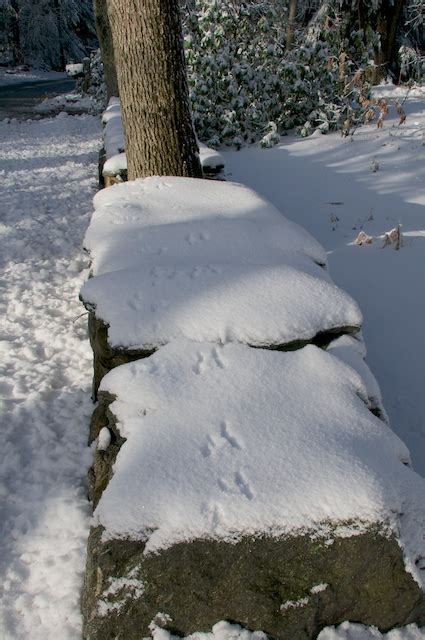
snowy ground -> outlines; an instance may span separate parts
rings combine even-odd
[[[0,372],[2,448],[0,463],[0,574],[0,640],[79,640],[81,623],[79,604],[89,513],[84,479],[90,459],[85,444],[90,404],[91,354],[86,340],[85,317],[75,320],[82,310],[77,298],[86,265],[80,249],[91,208],[91,197],[95,188],[96,155],[101,129],[95,118],[62,116],[54,119],[29,122],[0,122],[1,178],[0,258],[1,264]],[[425,99],[413,94],[406,103],[407,123],[399,128],[390,116],[381,132],[370,126],[357,130],[352,141],[336,135],[311,137],[305,140],[289,137],[272,150],[253,149],[225,153],[228,174],[261,192],[292,218],[310,230],[326,247],[333,279],[357,299],[365,316],[364,334],[369,351],[369,362],[380,382],[393,427],[411,449],[415,468],[425,476],[425,395],[423,391],[425,364],[423,272],[424,268],[424,159]],[[355,624],[323,631],[319,640],[424,640],[425,632],[412,627],[386,635]],[[379,236],[401,221],[406,242],[399,251],[383,247]],[[361,247],[351,244],[361,228],[374,237],[374,244]],[[380,167],[374,173],[371,166],[375,159]]]
[[[53,114],[59,111],[64,111],[70,114],[88,112],[93,113],[94,109],[93,101],[91,97],[82,95],[75,92],[69,93],[47,98],[37,105],[35,107],[35,111],[40,114]]]
[[[410,448],[415,469],[425,476],[425,357],[424,322],[425,308],[424,285],[425,241],[425,89],[411,91],[404,105],[407,115],[406,124],[399,126],[393,105],[395,95],[399,98],[401,91],[391,86],[379,88],[379,96],[390,95],[390,110],[383,129],[377,130],[374,124],[357,129],[353,137],[342,139],[339,134],[324,136],[318,133],[307,139],[284,137],[281,144],[271,149],[250,148],[244,151],[224,153],[227,178],[247,184],[272,201],[288,217],[301,224],[321,242],[327,251],[331,275],[334,281],[352,295],[359,304],[364,316],[364,336],[368,351],[368,362],[379,381],[392,427]],[[378,237],[400,223],[405,237],[404,245],[398,252],[389,247],[382,249],[383,239]],[[357,246],[352,243],[361,229],[375,238],[371,245]]]
[[[85,479],[89,458],[86,442],[90,410],[91,354],[86,338],[85,318],[76,319],[82,311],[77,294],[85,275],[86,262],[81,252],[82,238],[89,219],[92,196],[96,187],[95,175],[100,126],[93,117],[69,117],[61,115],[55,119],[29,122],[0,122],[1,155],[0,208],[1,311],[0,316],[0,415],[2,434],[2,454],[0,465],[0,634],[1,640],[65,640],[80,637],[79,595],[83,571],[89,512],[86,496]]]

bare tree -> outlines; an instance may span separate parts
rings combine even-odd
[[[294,42],[295,22],[297,14],[297,0],[289,0],[289,6],[288,23],[286,37],[286,49],[288,50],[292,47]]]
[[[109,18],[113,41],[125,137],[129,179],[152,175],[173,175],[202,177],[197,144],[191,117],[178,0],[107,0]]]
[[[342,36],[349,42],[353,35],[359,29],[363,32],[363,44],[367,47],[373,32],[379,34],[379,45],[373,44],[375,67],[372,81],[376,83],[386,76],[388,71],[392,71],[394,75],[398,77],[397,37],[400,24],[400,18],[404,0],[380,0],[376,3],[370,3],[365,0],[342,0],[339,6],[339,11],[346,16],[345,25]]]
[[[375,56],[375,61],[377,65],[382,65],[381,68],[388,68],[392,71],[397,79],[399,75],[399,64],[397,58],[397,33],[399,25],[401,13],[403,6],[403,0],[381,0],[380,8],[378,8],[376,20],[376,30],[379,34],[380,38],[380,47]],[[381,76],[386,75],[382,73]]]
[[[117,76],[115,65],[113,44],[111,31],[107,9],[107,4],[106,0],[93,0],[93,7],[97,32],[103,65],[108,98],[119,95]]]

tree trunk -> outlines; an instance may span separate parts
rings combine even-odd
[[[19,17],[20,7],[17,0],[11,0],[10,4],[10,8],[8,12],[9,16],[7,27],[9,31],[9,35],[4,34],[9,42],[11,43],[11,48],[13,59],[12,61],[14,65],[20,64],[23,62],[22,51],[20,47],[20,26]]]
[[[357,10],[358,18],[358,25],[359,29],[363,32],[363,41],[366,46],[366,37],[367,15],[367,9],[364,4],[364,0],[358,0]]]
[[[126,146],[129,179],[152,175],[170,175],[202,177],[197,145],[190,112],[189,101],[178,0],[107,0],[109,17],[114,45]]]
[[[60,0],[53,0],[53,5],[56,17],[57,24],[58,42],[59,51],[60,57],[60,64],[58,70],[62,71],[66,69],[65,68],[67,61],[65,54],[64,48],[63,33],[62,14]]]
[[[295,22],[297,13],[297,0],[290,0],[289,4],[289,8],[288,23],[286,37],[286,49],[288,50],[292,48],[294,41]]]
[[[403,5],[403,0],[382,0],[381,5],[378,10],[376,25],[376,31],[379,33],[381,46],[375,55],[375,61],[377,65],[382,65],[379,70],[379,75],[382,79],[386,75],[385,70],[392,70],[397,80],[399,73],[399,66],[397,58],[397,32],[399,24],[401,12]]]
[[[93,0],[93,7],[97,32],[101,53],[108,99],[112,96],[119,96],[117,76],[115,65],[113,44],[111,30],[109,20],[106,0]]]

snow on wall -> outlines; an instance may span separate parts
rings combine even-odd
[[[285,218],[277,209],[254,192],[240,185],[184,178],[152,177],[111,187],[95,195],[95,211],[84,242],[92,258],[93,277],[82,288],[82,298],[107,323],[110,345],[136,348],[170,343],[149,358],[116,368],[104,377],[101,389],[118,397],[111,407],[122,436],[127,439],[117,456],[113,477],[102,496],[94,516],[105,528],[105,537],[145,539],[147,553],[193,538],[217,538],[229,540],[266,531],[277,536],[300,530],[318,529],[330,522],[379,523],[400,538],[408,570],[420,581],[415,562],[425,554],[423,538],[425,493],[423,481],[409,467],[409,451],[387,426],[369,411],[371,404],[382,405],[379,387],[364,363],[365,348],[361,341],[344,337],[330,345],[329,354],[311,345],[293,353],[279,353],[222,342],[245,341],[255,344],[311,337],[316,331],[340,324],[360,326],[361,316],[356,304],[330,281],[323,249],[307,232]],[[347,526],[337,535],[352,535],[356,532]]]
[[[324,249],[306,230],[289,220],[269,202],[247,187],[234,183],[171,177],[151,177],[113,186],[98,192],[94,199],[95,210],[83,243],[92,260],[92,270],[95,275],[136,265],[157,266],[184,266],[213,263],[230,264],[279,264],[287,253],[303,253],[319,264],[326,265],[327,259]]]
[[[319,333],[347,327],[359,327],[362,319],[359,309],[351,297],[333,284],[324,270],[302,255],[290,255],[288,260],[278,265],[224,265],[210,264],[186,268],[138,266],[101,275],[91,279],[82,287],[81,296],[87,307],[95,308],[96,316],[108,325],[108,342],[112,347],[149,350],[177,338],[184,337],[201,342],[208,341],[219,343],[237,342],[258,346],[282,345],[301,340],[310,341]]]
[[[178,542],[201,538],[234,540],[243,535],[284,535],[295,531],[318,530],[324,523],[384,523],[399,537],[407,557],[408,567],[419,580],[414,560],[425,552],[422,533],[425,527],[425,485],[423,480],[402,462],[409,456],[406,447],[390,429],[367,409],[367,389],[360,375],[337,358],[312,345],[287,353],[254,349],[241,345],[198,344],[182,340],[166,345],[149,358],[115,368],[102,380],[101,389],[117,397],[110,407],[117,420],[117,427],[126,441],[118,454],[112,479],[103,494],[95,512],[96,522],[105,526],[105,538],[127,537],[146,540],[145,553],[155,552]],[[340,535],[354,535],[355,531],[346,526]]]
[[[322,630],[318,636],[318,640],[424,640],[425,636],[425,631],[420,629],[414,624],[409,625],[404,628],[399,629],[395,629],[387,633],[382,633],[375,627],[367,627],[363,625],[354,623],[344,622],[338,627],[327,627]],[[220,621],[213,626],[211,632],[202,632],[198,631],[186,637],[184,640],[267,640],[267,636],[261,631],[250,631],[241,627],[241,626],[224,621]],[[152,624],[151,631],[153,640],[176,640],[177,636],[173,636],[170,632],[162,628],[157,624]],[[161,619],[161,613],[157,618]]]
[[[379,416],[389,425],[389,420],[384,407],[381,391],[378,382],[364,360],[366,356],[366,349],[361,335],[354,336],[344,335],[331,342],[326,351],[331,353],[356,370],[362,378],[366,386],[371,407],[371,409],[379,411]],[[406,459],[406,462],[410,463],[410,459]]]
[[[222,343],[233,341],[259,346],[280,345],[296,341],[313,339],[318,333],[361,325],[361,314],[355,302],[332,283],[327,272],[312,260],[325,261],[323,251],[305,231],[287,220],[271,205],[241,185],[182,178],[148,178],[101,191],[95,198],[96,210],[84,242],[92,255],[94,276],[82,289],[81,296],[87,307],[95,310],[96,316],[109,326],[108,341],[114,347],[149,349],[179,337]]]

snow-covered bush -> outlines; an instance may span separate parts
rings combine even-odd
[[[223,142],[238,146],[257,139],[270,121],[275,121],[281,129],[281,118],[276,107],[280,101],[280,78],[277,71],[282,58],[284,25],[278,8],[279,2],[273,3],[266,1],[235,3],[230,0],[190,0],[182,11],[189,82],[195,125],[199,137],[211,144]]]
[[[183,24],[189,83],[195,126],[198,136],[210,145],[223,143],[238,146],[260,140],[266,133],[271,122],[275,123],[279,133],[298,126],[303,136],[318,128],[324,132],[337,127],[345,113],[353,108],[354,99],[359,92],[355,85],[346,87],[347,80],[357,71],[361,41],[360,35],[345,41],[343,35],[344,22],[330,3],[324,3],[292,49],[286,50],[287,8],[283,0],[251,0],[239,4],[231,0],[183,0]],[[344,51],[346,58],[347,79],[341,79],[340,55]]]
[[[405,38],[416,50],[424,50],[425,44],[425,31],[424,27],[425,19],[425,8],[423,0],[408,0],[403,8],[404,29],[403,30]]]
[[[286,45],[288,22],[286,0],[247,0],[243,3],[232,0],[181,0],[182,16],[189,85],[195,129],[199,138],[210,146],[225,144],[238,147],[261,140],[262,146],[272,146],[286,130],[296,128],[303,137],[317,129],[324,133],[338,128],[348,119],[354,123],[362,113],[362,108],[358,101],[360,95],[368,97],[368,67],[378,41],[370,26],[367,33],[353,29],[353,13],[341,5],[339,0],[329,0],[312,5],[310,12],[299,13],[294,46],[288,49]],[[94,79],[94,93],[100,86],[100,57],[92,62],[92,75],[99,76],[99,83]],[[103,106],[103,93],[98,105]]]
[[[107,102],[107,94],[106,85],[104,79],[103,65],[100,50],[98,49],[90,55],[89,76],[88,85],[85,89],[85,80],[80,80],[77,86],[77,90],[87,94],[92,98],[93,112],[100,113],[106,108]]]
[[[400,72],[401,80],[407,80],[407,79],[420,82],[425,78],[425,56],[421,54],[418,50],[411,46],[404,44],[399,48]]]

